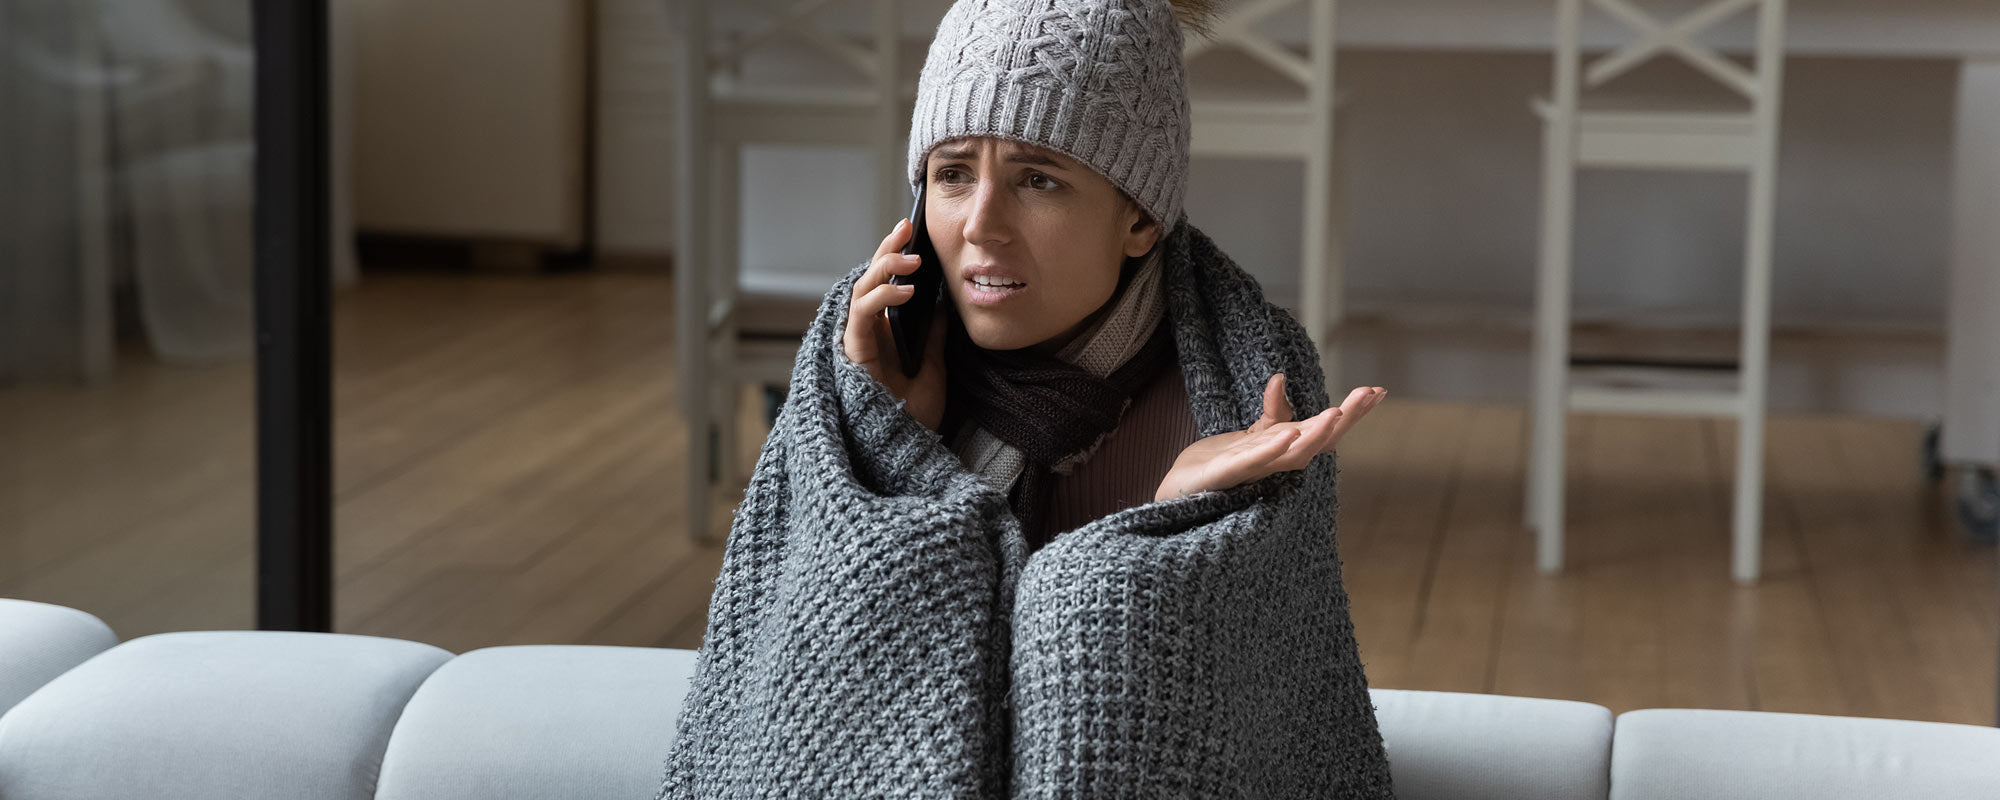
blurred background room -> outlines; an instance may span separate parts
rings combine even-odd
[[[2000,486],[2000,5],[1987,0],[1238,0],[1187,56],[1195,141],[1186,212],[1320,341],[1331,390],[1384,385],[1392,397],[1341,443],[1337,541],[1370,685],[1577,699],[1610,706],[1747,709],[1994,724],[2000,669]],[[314,277],[328,288],[330,473],[304,494],[326,498],[332,630],[426,641],[456,652],[502,644],[565,643],[698,648],[730,518],[783,393],[797,339],[828,287],[868,256],[911,202],[903,152],[917,77],[944,0],[331,0],[326,21],[323,187],[330,242]],[[0,0],[0,594],[89,610],[126,638],[167,631],[259,627],[260,595],[314,592],[259,564],[284,528],[258,513],[283,499],[260,455],[259,312],[259,114],[252,0]]]

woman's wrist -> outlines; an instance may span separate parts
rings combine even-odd
[[[1156,502],[1174,499],[1194,494],[1201,490],[1177,478],[1170,472],[1156,490],[1154,501]]]

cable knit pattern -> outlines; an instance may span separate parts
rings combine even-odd
[[[1183,73],[1183,37],[1172,7],[1164,0],[958,0],[943,17],[921,72],[909,142],[908,171],[913,193],[922,180],[925,155],[940,142],[960,136],[992,136],[1026,142],[1060,152],[1100,172],[1165,226],[1180,219],[1189,154],[1190,114]]]
[[[734,519],[693,680],[656,798],[1313,798],[1390,798],[1389,772],[1352,629],[1333,534],[1336,466],[1333,455],[1247,485],[1132,507],[1072,530],[1030,556],[1006,502],[840,348],[849,297],[865,262],[829,291],[795,361],[792,389]],[[1182,221],[1164,244],[1167,305],[1193,416],[1203,436],[1245,428],[1258,417],[1265,378],[1285,370],[1292,404],[1304,416],[1328,405],[1316,354],[1303,330],[1203,235]]]

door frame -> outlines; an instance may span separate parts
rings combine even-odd
[[[332,455],[328,78],[328,12],[326,0],[251,0],[255,48],[255,263],[257,511],[256,605],[259,630],[332,631]]]

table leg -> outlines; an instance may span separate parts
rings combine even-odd
[[[1961,67],[1955,137],[1953,215],[1947,323],[1946,398],[1941,448],[1945,463],[1992,465],[2000,463],[2000,60],[1965,60]]]
[[[1946,463],[1970,463],[1990,467],[2000,462],[2000,59],[1986,60],[1969,59],[1962,62],[1955,133],[1952,256],[1949,297],[1945,419],[1941,452]],[[2000,692],[1996,692],[1996,724],[2000,724]],[[1996,558],[1996,576],[2000,576],[2000,558]]]

